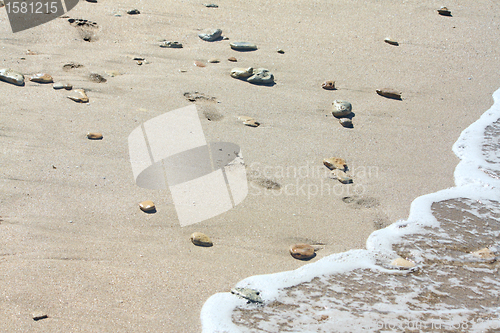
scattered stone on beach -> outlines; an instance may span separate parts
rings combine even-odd
[[[311,245],[305,244],[296,244],[291,246],[289,250],[291,255],[296,259],[305,260],[312,259],[315,255],[315,250]]]
[[[107,78],[106,80],[104,77],[97,73],[92,73],[89,75],[89,79],[94,82],[99,83],[103,83],[107,82]]]
[[[162,41],[164,42],[160,42],[159,46],[163,48],[183,48],[183,45],[180,43],[176,41]]]
[[[191,234],[190,239],[194,245],[200,246],[209,247],[213,246],[213,243],[210,238],[206,235],[200,232],[193,232],[195,233]]]
[[[85,67],[81,64],[73,63],[70,63],[63,65],[63,69],[64,71],[68,71],[72,69],[80,68]]]
[[[332,157],[330,158],[324,159],[323,162],[324,165],[331,170],[339,169],[341,170],[345,170],[347,167],[346,161],[342,158]]]
[[[208,63],[220,63],[220,60],[216,58],[212,58],[208,60]]]
[[[381,89],[377,89],[376,91],[378,95],[388,98],[394,99],[401,100],[401,92],[398,91],[390,88],[385,88]]]
[[[415,263],[412,262],[403,258],[399,257],[391,262],[391,265],[400,268],[404,269],[408,269],[412,268],[416,266]]]
[[[495,254],[489,249],[488,248],[485,248],[472,252],[472,255],[479,258],[484,259],[490,259],[495,258]]]
[[[278,48],[277,53],[282,54],[286,53],[285,52],[283,49],[279,49]]]
[[[39,73],[37,74],[36,74],[31,77],[30,76],[30,81],[40,83],[51,83],[53,82],[53,78],[48,74],[44,73]]]
[[[204,94],[197,91],[193,91],[195,92],[186,92],[183,94],[185,98],[192,102],[203,101],[216,102],[216,97],[207,96]]]
[[[338,117],[336,118],[344,117],[348,115],[352,112],[352,106],[350,102],[339,100],[335,100],[333,103],[333,110],[332,112],[333,116]]]
[[[322,88],[326,90],[333,90],[337,89],[335,87],[335,81],[331,81],[329,80],[322,83]]]
[[[198,67],[206,67],[206,66],[203,62],[199,61],[194,61],[194,65]]]
[[[197,35],[203,40],[208,41],[215,41],[219,39],[221,39],[222,31],[221,29],[206,29]]]
[[[239,115],[238,120],[242,121],[243,124],[250,127],[257,127],[261,124],[259,122],[255,121],[255,119],[251,117],[244,116],[240,116]]]
[[[352,120],[349,118],[341,118],[340,117],[339,122],[343,127],[348,128],[352,128],[354,127],[353,124]]]
[[[70,99],[76,102],[82,103],[86,103],[89,102],[89,99],[84,89],[75,89],[72,95],[66,96]]]
[[[69,83],[67,83],[57,82],[53,84],[53,89],[60,90],[58,89],[62,89],[71,90],[72,89],[72,85]]]
[[[230,57],[229,56],[228,61],[233,62],[237,62],[237,59],[234,57]]]
[[[231,49],[239,51],[250,51],[257,50],[257,46],[255,44],[248,42],[231,42],[230,45]]]
[[[446,7],[445,6],[441,7],[441,8],[437,10],[440,15],[445,16],[451,16],[451,11]]]
[[[15,85],[22,86],[24,86],[24,75],[21,73],[16,71],[9,68],[3,68],[5,69],[0,69],[0,80],[6,82],[11,83]]]
[[[152,201],[148,200],[147,200],[140,203],[139,204],[140,209],[145,212],[154,212],[156,209],[155,205]]]
[[[399,43],[398,42],[394,40],[389,37],[388,37],[384,39],[384,43],[385,42],[391,45],[398,46],[399,46]]]
[[[258,68],[254,70],[253,71],[253,75],[248,78],[247,81],[248,82],[255,84],[259,84],[266,85],[274,83],[274,76],[268,69],[262,68]]]
[[[333,177],[343,184],[348,184],[353,183],[353,179],[344,171],[339,169],[336,169],[331,171]]]
[[[32,318],[35,322],[36,321],[48,318],[48,315],[45,313],[41,311],[36,311],[32,314]]]
[[[136,15],[140,14],[140,11],[137,9],[130,9],[132,10],[128,10],[127,13],[127,14],[132,15]]]
[[[88,132],[87,134],[87,138],[91,140],[101,140],[103,139],[103,135],[101,133],[93,132]]]
[[[28,49],[26,52],[26,55],[37,55],[38,53],[34,51]]]
[[[105,75],[106,74],[111,77],[115,77],[121,75],[122,75],[122,73],[116,70],[107,70],[109,71],[105,71]]]
[[[252,67],[248,67],[250,68],[233,68],[231,71],[231,77],[241,79],[245,79],[253,75],[253,71],[254,71]]]
[[[204,4],[205,7],[210,8],[218,8],[218,5],[211,3],[209,4]]]
[[[248,303],[263,303],[263,301],[261,297],[260,296],[260,292],[254,289],[248,288],[242,288],[236,287],[231,289],[231,293],[247,300]]]

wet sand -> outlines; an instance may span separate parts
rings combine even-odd
[[[0,15],[2,68],[13,68],[27,75],[42,72],[86,90],[91,102],[81,105],[66,98],[68,92],[28,81],[23,88],[2,82],[0,136],[2,151],[0,204],[1,268],[0,326],[9,331],[133,331],[199,332],[199,312],[206,299],[214,293],[227,291],[246,276],[293,269],[305,264],[289,256],[287,247],[296,242],[324,244],[314,260],[345,250],[363,248],[369,233],[407,216],[412,199],[453,185],[453,171],[458,161],[450,148],[462,131],[492,105],[491,93],[500,86],[497,73],[498,6],[486,1],[449,4],[453,17],[438,16],[435,3],[402,4],[395,1],[362,3],[317,1],[309,4],[296,1],[286,3],[217,1],[219,8],[207,8],[196,1],[138,3],[134,2],[82,2],[68,14],[69,18],[83,18],[98,24],[82,34],[64,18],[12,35],[4,10]],[[183,93],[197,91],[216,98],[218,102],[197,105],[207,141],[233,142],[241,146],[250,181],[248,198],[234,209],[204,222],[181,228],[168,190],[146,190],[135,185],[129,159],[127,138],[132,130],[148,119],[191,104]],[[292,190],[303,184],[339,186],[337,181],[311,171],[304,178],[281,170],[323,170],[322,159],[333,156],[345,158],[353,173],[354,183],[322,195]],[[275,75],[276,86],[257,86],[229,77],[232,67],[265,67]],[[334,99],[351,101],[355,115],[353,129],[342,128],[330,113]],[[197,38],[199,30],[219,27],[230,40],[209,43]],[[212,248],[199,248],[190,243],[189,235],[196,231],[207,233],[215,243]],[[257,43],[258,51],[241,53],[231,50],[228,42],[241,40]],[[377,96],[375,89],[390,87],[403,91],[402,102]],[[293,194],[264,189],[257,184],[270,178]],[[158,208],[155,214],[144,214],[137,206],[143,200],[153,200]],[[236,118],[241,115],[252,116],[262,124],[256,128],[244,127]],[[160,49],[159,38],[183,43],[183,49]],[[105,76],[107,83],[94,83],[87,78],[91,72]],[[86,140],[87,131],[103,132],[102,141]],[[334,80],[338,89],[330,92],[320,87],[325,80]],[[50,318],[33,322],[32,313],[39,309]],[[220,121],[208,121],[203,111],[224,115]],[[69,62],[84,65],[67,71],[62,67]],[[397,47],[383,41],[388,35],[400,43]],[[149,63],[138,66],[133,56],[144,57]],[[142,14],[131,16],[124,12],[137,7]],[[109,77],[104,72],[118,70],[124,75]],[[208,63],[204,69],[193,65],[194,60]],[[222,61],[216,65],[206,61],[214,56]],[[349,204],[341,198],[359,195]],[[89,33],[93,36],[89,43],[81,38]],[[226,61],[233,55],[238,63]]]

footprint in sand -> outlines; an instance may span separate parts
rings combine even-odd
[[[202,93],[196,92],[187,92],[183,95],[191,102],[195,102],[198,108],[200,108],[203,114],[208,121],[218,121],[222,120],[224,116],[216,109],[216,105],[217,101],[215,97],[208,96]]]
[[[76,28],[77,28],[81,38],[85,41],[90,42],[96,41],[97,39],[97,32],[99,28],[98,24],[94,22],[83,19],[75,19],[71,18],[67,20],[70,24],[70,25]]]

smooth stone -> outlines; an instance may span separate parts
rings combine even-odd
[[[58,82],[53,84],[53,89],[57,89],[55,90],[62,89],[70,90],[72,89],[72,85],[70,83],[66,83]]]
[[[248,42],[232,42],[231,41],[230,46],[233,50],[242,51],[250,51],[257,50],[257,46],[255,44]]]
[[[402,268],[412,268],[416,266],[415,263],[412,262],[407,260],[400,257],[396,259],[391,262],[391,265],[394,266]]]
[[[248,67],[250,68],[233,68],[231,71],[231,77],[236,78],[242,79],[243,78],[247,78],[251,76],[252,76],[254,71],[252,67]]]
[[[32,318],[35,322],[36,321],[48,318],[48,315],[45,313],[41,311],[37,311],[32,314]]]
[[[233,62],[237,62],[237,59],[234,57],[230,57],[229,56],[228,61]]]
[[[335,81],[326,81],[322,83],[322,88],[326,90],[335,90]]]
[[[92,73],[89,75],[89,79],[94,82],[99,83],[104,83],[108,81],[104,78],[104,77],[97,73]]]
[[[133,10],[129,10],[128,9],[127,14],[131,15],[135,15],[140,14],[140,11],[137,9],[131,9]]]
[[[151,212],[155,211],[156,208],[154,203],[152,201],[148,200],[147,200],[140,203],[139,204],[140,209],[145,212]]]
[[[16,71],[9,68],[3,68],[5,69],[0,69],[0,80],[6,82],[14,84],[20,86],[24,86],[24,75],[19,72]]]
[[[213,59],[209,59],[208,62],[211,63],[220,63],[220,60],[216,58],[211,58]]]
[[[336,169],[331,171],[333,176],[340,182],[343,184],[348,184],[353,183],[353,179],[349,176],[342,170],[338,169]]]
[[[388,37],[384,39],[384,43],[385,42],[391,45],[398,46],[399,46],[399,43],[396,41],[391,39],[391,38]]]
[[[295,259],[305,260],[313,258],[315,254],[315,251],[313,247],[307,244],[296,244],[291,246],[289,250],[292,257],[297,258]]]
[[[280,49],[279,50],[278,48],[277,53],[282,54],[286,53],[285,52],[284,50]]]
[[[220,29],[207,29],[202,32],[198,34],[199,38],[206,41],[214,41],[218,40],[221,36],[222,34],[222,30]]]
[[[445,6],[441,7],[441,8],[437,10],[440,15],[445,16],[451,16],[451,11],[446,7]]]
[[[261,297],[260,296],[260,292],[256,290],[249,288],[242,288],[236,287],[231,289],[231,293],[245,299],[250,303],[263,303],[263,301]]]
[[[194,245],[208,247],[214,246],[211,240],[208,236],[204,234],[199,232],[194,232],[190,237],[190,239]]]
[[[103,135],[101,133],[93,132],[88,132],[87,134],[87,138],[91,140],[99,140],[103,139]]]
[[[183,48],[183,45],[181,43],[174,41],[164,41],[159,44],[159,46],[163,48]]]
[[[40,73],[36,74],[31,77],[30,76],[30,81],[36,82],[39,83],[51,83],[53,82],[53,78],[48,74],[44,73]]]
[[[345,170],[347,166],[345,159],[333,157],[332,158],[328,158],[323,160],[323,164],[328,168],[331,170],[339,169],[341,170]]]
[[[348,115],[352,112],[352,104],[346,101],[336,100],[333,103],[333,110],[332,112],[333,116],[338,117],[344,117]]]
[[[66,97],[76,102],[82,103],[86,103],[89,102],[89,99],[85,92],[85,90],[81,89],[75,89],[73,94]]]
[[[340,117],[339,122],[343,127],[349,128],[353,128],[353,123],[351,119],[347,118],[341,118]]]
[[[484,259],[490,259],[495,258],[495,254],[492,251],[487,248],[485,248],[472,252],[472,255],[479,258]]]
[[[388,88],[385,88],[381,89],[377,89],[376,91],[378,95],[389,98],[401,100],[401,92],[397,91],[393,89]]]
[[[261,124],[260,123],[256,121],[252,118],[248,117],[239,117],[240,120],[242,120],[242,123],[247,126],[252,127],[257,127]],[[247,119],[242,119],[242,118],[246,118]]]
[[[218,8],[218,5],[211,3],[213,4],[204,4],[205,7],[210,8]]]
[[[270,84],[274,83],[274,77],[272,73],[268,70],[263,68],[258,68],[253,71],[253,75],[247,79],[247,83],[248,82],[255,84]]]
[[[202,62],[198,61],[194,61],[194,65],[198,67],[206,67],[206,65]]]

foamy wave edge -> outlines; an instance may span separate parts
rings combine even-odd
[[[366,250],[360,249],[334,254],[294,270],[271,274],[251,276],[237,283],[236,287],[244,287],[260,290],[262,299],[267,303],[276,299],[281,289],[287,288],[310,281],[316,277],[348,272],[360,268],[369,268],[377,270],[385,269],[375,264],[376,258],[385,257],[398,257],[392,248],[403,236],[421,231],[423,227],[437,225],[437,221],[431,213],[431,207],[434,202],[457,198],[465,198],[477,200],[496,200],[499,196],[500,179],[492,178],[482,171],[492,169],[500,172],[500,168],[493,163],[486,161],[482,153],[482,145],[486,127],[500,119],[500,88],[493,93],[494,104],[480,118],[464,130],[457,141],[452,147],[453,151],[461,160],[455,169],[454,176],[456,186],[433,193],[418,197],[412,202],[408,219],[398,221],[383,229],[375,231],[368,237],[366,244]],[[203,333],[236,333],[241,331],[232,321],[232,312],[236,307],[244,305],[246,301],[230,293],[219,293],[212,296],[207,300],[202,308],[200,316]],[[406,228],[399,227],[406,224]]]

